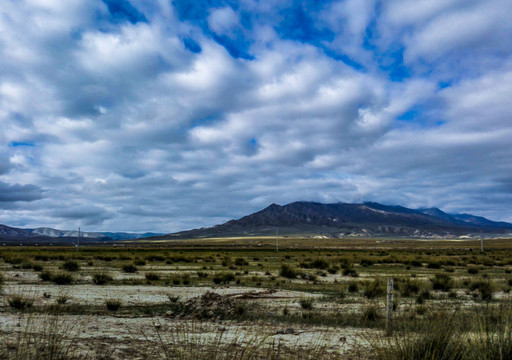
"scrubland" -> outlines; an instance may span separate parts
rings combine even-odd
[[[187,242],[129,243],[92,248],[8,247],[0,249],[0,359],[309,359],[512,359],[512,248],[507,240],[487,240],[485,252],[480,252],[476,241],[352,240],[282,239],[278,253],[273,247],[271,239],[222,239]],[[386,283],[388,278],[394,279],[393,336],[384,335]]]

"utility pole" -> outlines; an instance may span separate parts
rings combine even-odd
[[[279,250],[279,245],[278,232],[278,228],[276,228],[276,252],[280,251]]]
[[[73,245],[75,245],[76,249],[76,251],[79,251],[80,241],[80,226],[78,229],[78,237],[76,245],[74,242]]]
[[[386,310],[387,314],[386,319],[386,336],[391,336],[393,332],[393,279],[391,278],[388,279],[387,290],[387,297]]]
[[[481,243],[481,253],[485,252],[484,251],[483,246],[483,242],[482,227],[481,229],[481,233],[480,237]]]

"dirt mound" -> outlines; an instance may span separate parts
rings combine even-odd
[[[214,292],[208,291],[200,296],[192,298],[183,304],[183,308],[175,315],[180,318],[209,319],[215,318],[222,319],[231,317],[237,315],[241,315],[245,311],[245,307],[243,303],[230,296],[223,296]]]

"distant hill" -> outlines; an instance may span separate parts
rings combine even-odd
[[[32,237],[34,236],[30,230],[21,229],[15,228],[0,224],[0,237],[16,238],[25,237]]]
[[[138,233],[116,232],[80,232],[80,236],[84,238],[106,239],[115,240],[135,239],[148,237],[161,235],[161,233]],[[78,230],[59,230],[57,229],[40,227],[32,230],[32,233],[35,234],[53,237],[78,237]]]
[[[274,235],[278,227],[280,235],[288,235],[341,237],[355,237],[392,236],[422,238],[455,237],[485,234],[489,236],[512,233],[512,224],[503,222],[495,222],[481,217],[464,214],[448,214],[437,208],[419,209],[411,209],[400,206],[393,206],[370,202],[359,204],[342,203],[326,204],[314,202],[295,202],[282,206],[273,204],[262,210],[235,220],[211,227],[180,232],[152,238],[153,239],[169,239]]]
[[[42,227],[34,229],[21,229],[0,224],[0,241],[4,243],[23,243],[27,244],[36,243],[71,244],[78,236],[78,230],[61,230]],[[136,239],[162,235],[161,233],[142,233],[110,232],[80,232],[81,242],[87,243],[94,242],[101,242],[117,240],[121,240]]]

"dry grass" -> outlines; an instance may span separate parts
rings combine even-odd
[[[19,325],[17,329],[7,334],[2,334],[0,345],[0,359],[5,360],[26,360],[30,359],[37,360],[78,360],[93,359],[90,356],[79,353],[76,343],[77,332],[74,328],[65,323],[57,316],[46,315],[43,320],[39,319],[36,320],[33,315],[28,315],[20,319]]]

